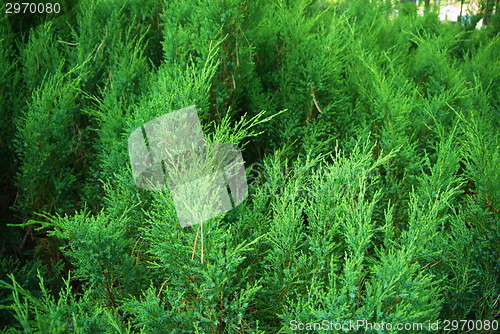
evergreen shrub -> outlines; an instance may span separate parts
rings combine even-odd
[[[126,0],[122,1],[79,0],[65,15],[21,31],[7,20],[4,4],[0,13],[0,153],[0,333],[291,333],[310,324],[312,333],[327,325],[362,321],[373,324],[422,323],[424,327],[408,333],[430,332],[428,325],[447,320],[482,320],[484,327],[469,332],[494,333],[500,319],[500,176],[499,47],[498,20],[494,14],[486,27],[475,31],[467,24],[444,24],[430,9],[420,16],[414,3],[397,1]],[[249,197],[228,212],[191,227],[181,228],[170,191],[146,191],[135,184],[128,151],[128,135],[154,118],[195,104],[207,143],[230,143],[240,147],[245,161]],[[327,332],[392,333],[396,329],[364,328],[338,330],[327,326]]]

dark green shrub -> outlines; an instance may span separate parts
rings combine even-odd
[[[472,32],[466,25],[442,23],[431,10],[419,17],[413,4],[388,1],[179,1],[111,1],[81,0],[70,13],[21,33],[13,33],[2,12],[0,19],[0,145],[2,198],[0,264],[0,332],[6,333],[287,333],[299,322],[320,324],[325,320],[337,323],[361,320],[371,323],[430,323],[464,319],[497,321],[500,268],[500,174],[498,90],[498,35],[493,21],[484,29]],[[238,144],[245,159],[249,195],[238,207],[193,227],[181,228],[170,191],[146,191],[135,184],[128,154],[128,136],[151,119],[191,105],[196,105],[206,142]],[[392,330],[360,329],[343,332],[386,333]]]

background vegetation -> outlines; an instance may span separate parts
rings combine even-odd
[[[362,319],[372,322],[426,322],[447,319],[500,320],[500,241],[499,20],[489,0],[476,18],[455,23],[441,23],[433,1],[421,17],[412,2],[388,1],[139,0],[117,1],[80,0],[56,19],[24,30],[14,29],[3,8],[0,15],[0,186],[0,333],[290,333],[290,320],[313,322],[326,319],[337,322]],[[203,224],[203,246],[198,227],[180,228],[169,192],[147,192],[135,186],[128,161],[127,138],[134,129],[153,118],[190,105],[196,105],[208,141],[234,143],[243,149],[249,183],[249,197],[238,208]],[[477,31],[473,23],[488,14],[488,23]],[[254,121],[272,116],[266,123]]]

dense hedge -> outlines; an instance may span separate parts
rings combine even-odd
[[[0,333],[291,333],[294,323],[367,321],[373,323],[433,323],[447,319],[476,319],[500,322],[500,204],[499,21],[494,14],[483,29],[475,30],[465,24],[441,23],[433,10],[420,17],[413,4],[398,1],[224,0],[139,0],[117,1],[80,0],[69,12],[46,23],[19,31],[13,29],[3,6],[0,16],[0,159],[2,194],[0,201]],[[208,142],[236,143],[244,153],[250,196],[234,210],[196,226],[181,229],[169,191],[145,191],[135,185],[130,166],[127,139],[133,130],[157,116],[195,104]],[[358,330],[389,333],[391,330]]]

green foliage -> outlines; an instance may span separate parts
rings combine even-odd
[[[0,333],[289,333],[294,321],[306,323],[365,321],[372,323],[427,323],[451,319],[497,320],[500,279],[500,171],[499,56],[498,19],[492,16],[486,28],[475,31],[467,24],[441,23],[436,12],[428,11],[421,17],[413,3],[396,1],[255,1],[237,0],[205,1],[112,1],[80,0],[71,12],[23,32],[14,33],[2,9],[0,16],[0,152],[3,195],[0,199]],[[231,143],[241,148],[247,170],[248,198],[233,210],[192,227],[181,228],[170,191],[147,191],[135,185],[128,154],[128,135],[152,119],[190,105],[196,106],[207,143]]]
[[[54,231],[49,231],[48,235],[56,237],[61,240],[67,240],[67,244],[62,247],[63,252],[70,260],[76,269],[75,277],[88,282],[89,286],[95,287],[95,291],[103,296],[107,296],[109,304],[116,307],[116,300],[131,291],[139,291],[143,286],[142,265],[137,263],[129,250],[133,248],[133,239],[131,235],[135,229],[127,217],[123,216],[119,217],[101,214],[94,217],[85,212],[81,212],[72,217],[46,217],[49,222],[49,226],[54,227]],[[42,226],[48,224],[42,222]]]
[[[53,210],[57,207],[61,209],[74,207],[75,198],[73,193],[77,187],[77,176],[74,172],[75,168],[79,142],[79,129],[76,123],[77,116],[77,89],[80,78],[71,78],[72,72],[63,74],[61,65],[53,75],[47,75],[38,88],[32,94],[31,100],[27,104],[26,110],[15,120],[18,131],[15,142],[20,162],[17,180],[22,196],[19,206],[20,211],[27,214],[40,210]]]
[[[13,312],[16,319],[23,331],[13,327],[6,333],[48,333],[53,334],[73,332],[76,333],[105,333],[114,328],[119,333],[130,333],[122,323],[116,320],[114,314],[110,311],[93,303],[88,296],[89,290],[82,296],[77,299],[72,292],[70,282],[71,278],[64,280],[64,285],[56,296],[46,288],[42,275],[38,272],[39,286],[42,296],[36,296],[30,291],[22,287],[16,280],[13,275],[8,275],[13,284],[1,282],[1,287],[12,291],[13,301],[12,305],[6,308]]]

